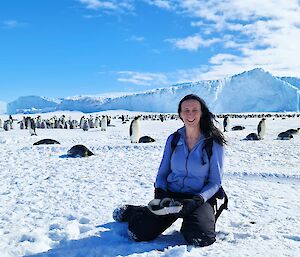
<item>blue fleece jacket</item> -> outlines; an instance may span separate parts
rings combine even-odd
[[[206,152],[202,150],[205,137],[202,135],[192,149],[189,152],[186,142],[186,136],[185,127],[178,130],[180,138],[172,155],[171,143],[173,136],[173,134],[168,137],[165,147],[163,156],[156,179],[155,186],[156,188],[160,188],[166,191],[169,190],[178,193],[185,193],[197,195],[201,195],[205,202],[216,193],[221,185],[221,181],[223,164],[223,154],[224,150],[223,147],[214,141],[213,144],[211,157],[209,162]],[[203,158],[204,162],[202,160],[202,154],[204,154]]]

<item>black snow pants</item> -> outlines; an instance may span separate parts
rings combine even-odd
[[[154,239],[174,223],[178,218],[178,214],[172,214],[161,216],[153,214],[146,206],[135,206],[128,209],[128,232],[135,241],[149,241]],[[182,224],[180,231],[189,245],[190,244],[201,247],[211,245],[216,241],[215,226],[215,217],[213,207],[209,203],[205,203],[184,218]]]

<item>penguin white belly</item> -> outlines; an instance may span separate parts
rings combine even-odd
[[[106,131],[107,127],[107,119],[105,116],[103,119],[102,117],[101,123],[100,127],[101,125],[101,131]]]
[[[140,135],[141,133],[140,122],[137,118],[137,120],[133,120],[130,127],[130,133],[131,131],[130,135],[131,143],[138,143],[139,141]]]
[[[258,134],[261,140],[262,139],[263,139],[265,135],[266,131],[266,124],[265,120],[263,120],[259,123],[258,128]]]

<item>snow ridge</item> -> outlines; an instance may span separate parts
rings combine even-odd
[[[185,95],[193,93],[202,97],[214,113],[241,112],[298,112],[300,104],[300,79],[288,77],[276,77],[260,68],[252,69],[228,78],[217,80],[202,81],[179,84],[166,88],[161,88],[138,93],[109,95],[107,94],[95,96],[84,96],[70,97],[53,100],[44,97],[34,96],[21,97],[7,105],[7,114],[48,112],[61,110],[80,111],[87,113],[100,111],[125,109],[130,111],[157,112],[173,113],[177,111],[177,105],[180,99]]]

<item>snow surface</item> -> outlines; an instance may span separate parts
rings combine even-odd
[[[183,96],[193,93],[202,97],[214,113],[239,112],[282,112],[299,111],[300,101],[299,79],[295,78],[282,78],[276,77],[262,69],[257,68],[231,77],[218,80],[203,81],[180,84],[170,87],[157,89],[140,93],[122,94],[106,94],[95,96],[82,96],[62,98],[58,100],[51,100],[47,98],[35,96],[21,97],[7,105],[7,112],[11,114],[18,113],[31,113],[55,111],[60,110],[81,111],[86,113],[107,110],[113,110],[124,109],[133,111],[170,112],[176,112],[178,103]]]
[[[98,256],[105,257],[128,256],[154,257],[159,256],[171,257],[193,256],[229,256],[233,257],[248,256],[300,256],[300,135],[296,135],[292,140],[286,141],[276,140],[277,134],[288,129],[300,127],[300,118],[268,118],[266,138],[261,141],[246,141],[242,140],[248,134],[255,131],[259,118],[235,118],[230,121],[231,126],[244,125],[246,130],[225,132],[229,143],[226,149],[223,185],[229,197],[229,210],[223,212],[217,223],[217,243],[205,248],[197,248],[186,246],[180,232],[180,219],[154,241],[138,243],[131,241],[127,238],[126,223],[113,222],[112,215],[114,208],[121,204],[147,204],[153,197],[153,185],[162,155],[167,136],[183,125],[180,120],[154,121],[141,121],[142,135],[149,135],[157,140],[149,144],[131,144],[129,136],[129,122],[123,125],[119,119],[112,119],[112,125],[105,132],[97,128],[88,130],[38,129],[37,136],[30,136],[28,131],[16,128],[10,131],[5,131],[0,128],[0,161],[1,165],[0,182],[0,256],[48,256],[81,257]],[[67,158],[66,153],[74,144],[83,144],[96,154],[86,158]],[[63,114],[78,119],[84,114],[78,112],[42,113],[43,119],[55,115],[59,117]],[[43,145],[33,146],[34,142],[46,138],[50,138],[60,141],[61,145]],[[111,111],[100,113],[115,115],[125,113],[132,117],[138,113],[125,111]],[[20,120],[22,115],[12,116]],[[8,119],[7,115],[1,115],[3,119]]]

